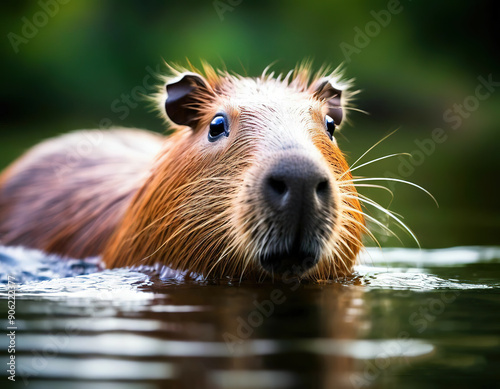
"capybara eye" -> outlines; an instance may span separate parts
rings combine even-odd
[[[212,120],[210,124],[208,138],[211,142],[215,141],[222,137],[223,135],[228,136],[229,132],[227,128],[227,121],[225,116],[220,114],[217,114]]]
[[[336,128],[336,125],[334,119],[328,115],[326,115],[325,118],[325,122],[327,130],[328,136],[329,134],[330,139],[332,139]]]

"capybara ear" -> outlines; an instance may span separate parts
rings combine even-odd
[[[341,103],[342,90],[340,86],[336,84],[336,79],[328,77],[324,77],[314,82],[311,86],[311,90],[317,98],[321,100],[325,100],[328,108],[328,115],[334,119],[336,125],[338,126],[341,122],[343,118],[343,111]]]
[[[201,101],[201,97],[204,93],[211,90],[207,82],[201,75],[194,73],[187,72],[181,74],[167,83],[166,88],[167,96],[165,102],[165,108],[167,116],[176,124],[195,127],[198,117],[198,111]]]

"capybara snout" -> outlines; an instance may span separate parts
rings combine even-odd
[[[330,173],[324,168],[320,162],[314,160],[305,153],[293,149],[278,153],[273,158],[269,167],[262,166],[263,173],[258,186],[255,190],[255,195],[261,197],[260,201],[255,201],[265,215],[265,230],[269,232],[267,236],[266,249],[259,259],[264,269],[274,273],[282,273],[288,270],[292,270],[292,266],[303,271],[316,264],[323,249],[322,244],[333,232],[336,221],[336,212],[334,194],[334,183]]]

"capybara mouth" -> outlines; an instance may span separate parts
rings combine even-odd
[[[300,276],[317,264],[319,259],[319,255],[311,251],[307,251],[300,249],[295,250],[293,249],[288,251],[265,254],[260,257],[259,261],[264,270],[274,275],[279,274],[290,273],[296,276]]]

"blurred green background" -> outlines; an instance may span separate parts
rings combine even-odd
[[[317,67],[325,63],[335,66],[344,61],[347,76],[356,78],[356,87],[362,90],[355,102],[358,108],[369,113],[350,112],[351,123],[344,126],[339,140],[351,163],[382,137],[399,127],[397,132],[367,155],[364,161],[398,152],[413,152],[413,159],[393,158],[355,170],[358,175],[370,177],[399,177],[416,183],[431,191],[440,203],[438,209],[426,195],[414,188],[400,184],[393,185],[395,200],[382,191],[363,191],[400,214],[419,238],[423,247],[443,247],[457,245],[499,244],[500,219],[498,194],[500,86],[479,87],[480,98],[475,96],[481,77],[500,83],[499,4],[492,1],[454,2],[380,1],[360,2],[308,0],[271,1],[255,0],[187,1],[21,0],[2,3],[0,17],[3,40],[0,67],[5,85],[0,91],[2,125],[0,135],[0,168],[4,167],[25,150],[44,138],[75,129],[97,127],[104,123],[165,131],[161,121],[137,92],[151,70],[164,69],[162,60],[185,63],[186,57],[198,65],[201,58],[216,66],[223,64],[230,70],[256,76],[269,64],[275,61],[274,70],[286,72],[303,59],[313,59]],[[379,232],[377,236],[384,246],[401,245],[398,241]],[[406,246],[416,246],[403,232],[391,223]],[[433,131],[440,133],[439,144],[432,140]]]

